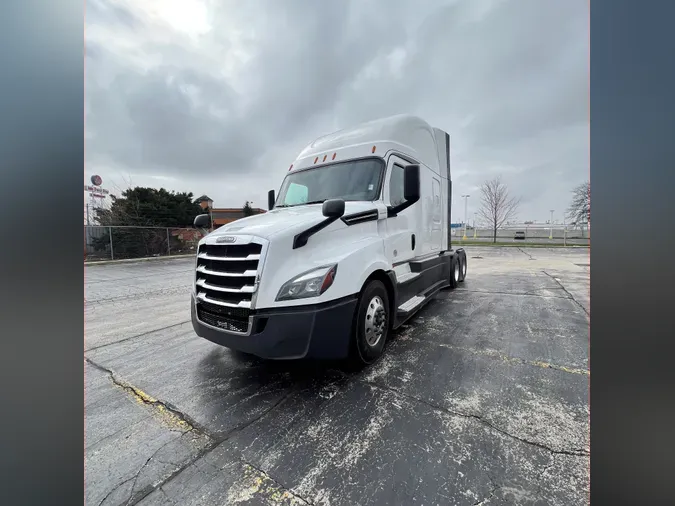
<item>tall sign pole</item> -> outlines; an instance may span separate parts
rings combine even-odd
[[[467,233],[466,235],[467,229],[467,222],[468,218],[467,213],[468,198],[471,196],[467,194],[465,195],[460,196],[465,199],[465,206],[464,225],[464,229],[463,240],[467,240]]]
[[[104,199],[108,196],[109,192],[108,190],[101,187],[102,179],[99,175],[93,175],[90,180],[92,185],[85,185],[84,190],[88,193],[90,202],[87,205],[87,224],[91,225],[90,211],[100,207]]]
[[[551,215],[550,224],[550,231],[549,240],[552,240],[553,238],[553,216],[554,210],[550,210]]]

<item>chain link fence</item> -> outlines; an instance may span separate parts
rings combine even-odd
[[[200,230],[192,228],[182,228],[84,225],[84,261],[132,259],[181,255],[196,253],[198,241],[204,236]],[[526,241],[551,240],[551,235],[554,242],[567,242],[571,244],[589,244],[589,229],[556,227],[550,228],[525,226],[520,228],[508,228],[497,230],[497,241],[514,240],[515,231],[523,232]],[[489,229],[468,227],[466,232],[467,240],[492,240],[493,232]],[[451,235],[458,240],[464,236],[464,228],[452,228]]]
[[[192,228],[139,227],[127,226],[90,226],[84,225],[84,260],[90,261],[134,259],[192,254],[196,253],[198,241],[203,237],[202,231]]]
[[[570,243],[582,245],[589,244],[590,238],[590,230],[584,226],[584,228],[568,226],[554,225],[553,228],[541,226],[527,226],[515,227],[511,226],[497,230],[497,241],[513,240],[517,232],[522,232],[526,241],[539,242],[553,241],[557,243],[569,241]],[[493,230],[488,228],[468,226],[466,232],[467,240],[493,240]],[[458,227],[451,230],[452,237],[461,239],[464,235],[464,227]]]

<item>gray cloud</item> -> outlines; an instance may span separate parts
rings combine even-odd
[[[89,25],[99,23],[112,26],[117,25],[121,25],[136,30],[142,29],[143,23],[133,12],[124,6],[109,2],[108,0],[87,0],[85,7],[85,12],[86,20]]]
[[[546,2],[527,0],[388,2],[212,1],[206,18],[212,29],[184,33],[145,7],[148,0],[126,1],[98,0],[87,8],[87,172],[113,179],[132,174],[135,184],[149,184],[208,194],[220,205],[238,205],[247,198],[262,205],[266,189],[278,186],[290,162],[304,146],[319,135],[366,120],[403,112],[417,114],[452,134],[455,201],[461,193],[471,192],[470,213],[477,207],[477,186],[485,179],[500,172],[513,192],[523,195],[521,218],[546,219],[550,207],[562,210],[568,204],[570,188],[588,177],[588,6],[584,1]]]

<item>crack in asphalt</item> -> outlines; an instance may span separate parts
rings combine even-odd
[[[134,479],[133,475],[132,477],[129,478],[123,481],[111,489],[104,497],[99,503],[98,506],[102,506],[107,499],[116,491],[121,487],[130,481]]]
[[[470,419],[474,419],[496,431],[506,436],[526,444],[540,448],[553,454],[559,454],[573,456],[581,456],[585,457],[590,456],[590,453],[584,450],[556,450],[536,441],[531,441],[521,437],[514,435],[503,429],[496,426],[491,422],[480,415],[467,413],[458,412],[391,387],[364,379],[357,379],[376,388],[390,391],[394,393],[421,403],[435,410],[454,416],[458,416]]]
[[[87,352],[95,351],[102,348],[121,343],[151,334],[157,332],[165,330],[182,325],[186,324],[191,322],[191,320],[186,320],[159,328],[151,330],[132,336],[116,341],[100,345],[85,349],[84,351]]]
[[[187,460],[173,472],[163,480],[150,486],[145,489],[134,498],[132,502],[127,503],[128,506],[133,506],[143,500],[155,490],[160,489],[164,495],[167,494],[161,488],[172,480],[195,462],[205,456],[216,448],[217,448],[220,443],[216,441],[212,440],[211,443],[206,446],[199,452]]]
[[[178,418],[180,425],[186,429],[180,432],[186,432],[195,429],[199,433],[210,438],[214,437],[203,427],[197,422],[174,406],[167,402],[155,399],[136,387],[118,378],[114,371],[99,364],[85,356],[85,361],[99,370],[107,373],[114,384],[119,387],[132,394],[136,399],[141,401],[143,404],[160,407],[168,411]]]
[[[555,281],[566,294],[568,294],[570,299],[574,301],[576,305],[577,305],[584,311],[586,315],[590,317],[590,313],[589,312],[564,286],[556,277],[550,274],[544,270],[542,272]]]
[[[242,423],[231,429],[219,438],[221,443],[225,441],[260,420],[287,400],[291,395],[295,393],[296,389],[291,387],[287,393],[281,397],[268,408],[253,418]]]
[[[139,469],[136,473],[134,477],[134,482],[133,482],[129,497],[125,503],[125,506],[129,506],[134,498],[134,494],[136,485],[139,477],[141,473],[159,452],[169,444],[175,441],[172,439],[163,444],[158,448],[153,453]],[[147,492],[145,495],[142,490],[138,495],[147,496]],[[187,433],[191,431],[189,431],[180,436],[182,437]]]
[[[483,505],[488,501],[489,501],[493,498],[495,494],[501,487],[503,486],[495,484],[494,480],[493,479],[489,474],[488,477],[493,487],[493,488],[490,492],[488,497],[479,501],[474,503],[473,506],[479,506]]]
[[[167,477],[159,482],[148,488],[144,495],[140,496],[133,502],[128,504],[128,506],[133,506],[145,498],[155,490],[160,489],[165,496],[167,494],[161,488],[169,483],[195,462],[203,458],[237,433],[261,419],[284,402],[290,395],[294,393],[294,389],[292,389],[269,408],[250,420],[241,424],[221,436],[213,435],[209,436],[212,442],[202,450],[186,461]]]
[[[175,503],[171,497],[162,489],[164,488],[159,487],[159,491],[166,499],[171,505],[174,505]]]
[[[174,438],[160,446],[146,461],[132,477],[127,479],[116,486],[104,497],[99,506],[116,490],[130,481],[134,481],[129,497],[124,506],[132,506],[141,501],[154,491],[163,487],[195,462],[202,458],[215,449],[221,444],[248,427],[260,420],[282,404],[292,395],[296,392],[296,388],[291,388],[268,408],[249,420],[245,421],[223,434],[212,434],[189,416],[167,402],[155,399],[136,387],[118,378],[113,370],[105,367],[85,357],[86,362],[96,368],[108,374],[113,384],[123,389],[146,405],[160,406],[179,418],[187,427],[183,432],[181,437],[189,433],[196,433],[205,437],[210,441],[203,449],[187,460],[168,476],[159,482],[147,487],[135,494],[134,490],[140,474],[160,451],[169,444],[175,442]],[[313,504],[298,496],[272,478],[268,474],[249,463],[241,460],[246,464],[264,474],[272,481],[306,504],[311,505]]]
[[[519,247],[517,247],[518,251],[519,251],[524,254],[528,256],[530,260],[536,260],[531,254],[524,251]]]
[[[537,477],[537,481],[538,483],[536,495],[540,497],[541,497],[542,481],[544,475],[548,470],[552,468],[555,463],[556,454],[553,454],[549,463],[538,473]]]
[[[251,468],[271,481],[277,486],[282,489],[290,495],[305,504],[310,506],[314,506],[313,502],[293,492],[292,490],[285,486],[262,469],[251,463],[247,461],[242,458],[243,463]]]

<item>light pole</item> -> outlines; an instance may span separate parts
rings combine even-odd
[[[471,196],[467,194],[465,195],[460,196],[465,199],[465,208],[464,225],[464,229],[463,240],[467,240],[466,230],[467,232],[467,220],[468,216],[467,214],[468,198]]]
[[[553,239],[553,235],[552,231],[553,227],[553,216],[554,210],[550,210],[551,215],[550,222],[550,232],[549,239],[551,240]]]
[[[478,238],[477,237],[476,222],[476,218],[477,214],[478,213],[474,212],[474,220],[473,224],[474,230],[474,239]]]

